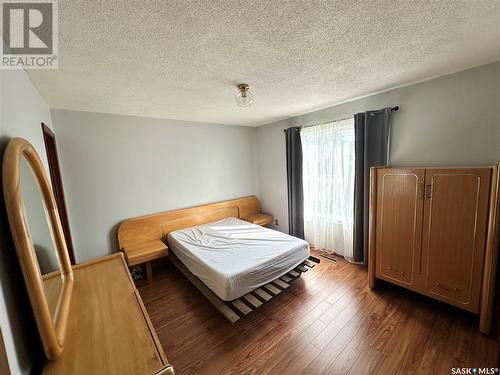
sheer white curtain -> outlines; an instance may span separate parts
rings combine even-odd
[[[354,156],[354,118],[349,118],[341,120],[303,128],[301,134],[303,153],[304,218],[305,239],[316,248],[333,252],[352,260],[353,252],[354,189],[354,175],[355,171]]]

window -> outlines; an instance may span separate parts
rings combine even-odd
[[[352,259],[353,245],[354,189],[355,160],[354,141],[354,118],[349,118],[318,125],[303,128],[301,132],[303,155],[304,214],[304,230],[306,240],[318,249],[323,249]]]

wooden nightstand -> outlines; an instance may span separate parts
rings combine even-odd
[[[168,248],[166,244],[160,240],[152,240],[154,241],[149,241],[127,248],[122,249],[125,255],[126,260],[129,267],[140,264],[145,264],[146,268],[146,279],[148,282],[152,280],[152,270],[151,261],[164,257],[168,255]]]
[[[262,213],[257,213],[259,214],[254,214],[241,218],[243,220],[259,225],[264,226],[272,223],[273,219],[273,216],[271,215],[266,214]]]

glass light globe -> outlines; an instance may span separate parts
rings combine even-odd
[[[236,96],[236,102],[238,106],[243,107],[248,107],[252,105],[253,101],[253,96],[251,92],[249,90],[249,86],[244,84],[238,86],[239,91]]]

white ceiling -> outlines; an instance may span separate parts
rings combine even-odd
[[[59,71],[28,71],[31,78],[51,107],[78,110],[241,125],[257,126],[311,111],[375,92],[478,65],[500,58],[500,1],[429,0],[425,1],[348,1],[226,0],[177,1],[59,0]],[[237,107],[234,100],[236,83],[250,83],[254,96],[254,106],[247,108]]]

